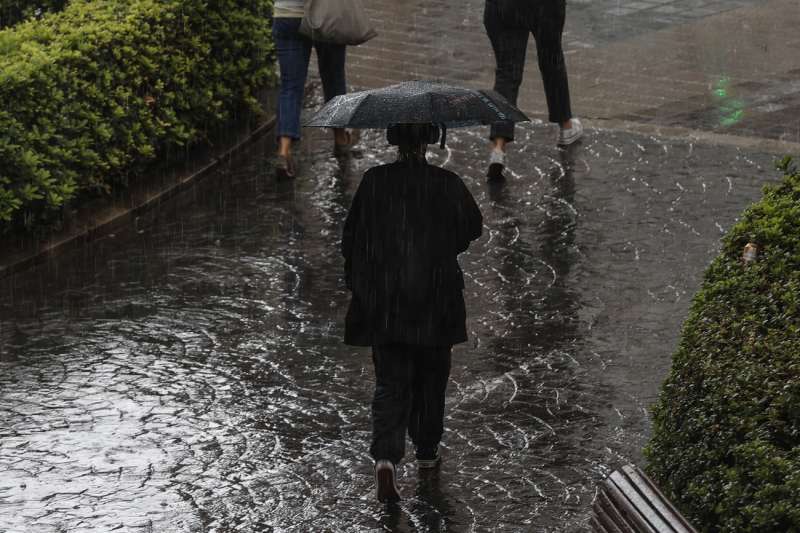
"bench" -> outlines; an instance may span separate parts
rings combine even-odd
[[[636,465],[627,465],[613,472],[603,483],[593,505],[593,513],[590,523],[595,533],[698,533],[658,489],[652,481]]]

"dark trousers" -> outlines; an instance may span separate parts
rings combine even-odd
[[[445,394],[451,366],[451,346],[432,347],[409,345],[382,345],[373,347],[373,359],[376,377],[376,386],[372,404],[373,430],[370,452],[374,460],[388,459],[397,465],[405,455],[405,436],[407,431],[417,449],[433,450],[439,443],[443,433]]]
[[[550,122],[562,123],[572,118],[567,73],[561,41],[565,19],[566,0],[485,0],[484,25],[496,58],[495,90],[516,106],[520,86],[523,78],[526,50],[529,34],[533,35],[536,44],[539,68],[543,81]],[[490,138],[502,137],[511,142],[514,138],[514,122],[496,122],[491,127]]]
[[[346,93],[345,65],[346,49],[345,45],[315,42],[299,32],[301,18],[274,18],[273,22],[272,33],[276,48],[280,73],[280,86],[278,103],[276,137],[285,136],[295,140],[300,139],[301,133],[300,121],[305,85],[312,47],[316,50],[320,77],[322,82],[324,97],[326,102],[335,96]]]

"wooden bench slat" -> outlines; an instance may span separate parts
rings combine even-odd
[[[638,510],[610,478],[604,484],[604,489],[607,493],[615,506],[630,524],[634,526],[637,533],[663,533],[656,530],[652,527],[645,517],[642,516]],[[615,471],[612,476],[617,473]]]
[[[589,519],[589,524],[593,532],[598,533],[609,533],[599,522],[595,514]]]
[[[610,474],[602,484],[593,505],[594,512],[591,524],[596,533],[698,533],[655,485],[644,472],[634,465],[626,465]]]
[[[598,496],[594,506],[594,510],[599,521],[603,527],[602,531],[606,533],[636,533],[634,529],[629,525],[613,504],[609,498],[605,491],[601,491]]]
[[[611,473],[610,479],[620,490],[641,515],[652,527],[656,531],[660,533],[675,533],[675,529],[659,515],[658,511],[645,499],[628,477],[619,471]]]
[[[590,518],[589,524],[595,533],[619,533],[611,529],[609,529],[602,524],[598,519],[596,515],[595,515]]]
[[[633,486],[642,496],[648,505],[654,509],[671,527],[679,533],[687,533],[679,522],[677,525],[672,513],[653,490],[646,484],[642,476],[629,465],[622,467],[622,471]]]
[[[635,483],[637,487],[678,533],[698,533],[674,506],[655,485],[643,471],[634,465],[626,465],[622,469]]]

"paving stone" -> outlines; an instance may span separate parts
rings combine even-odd
[[[486,127],[453,132],[447,151],[432,150],[431,160],[461,173],[484,210],[487,236],[465,258],[472,344],[461,347],[453,378],[447,440],[451,461],[442,468],[448,488],[415,486],[413,467],[403,466],[401,484],[412,498],[407,521],[457,531],[493,524],[497,532],[579,530],[586,522],[595,483],[618,458],[637,460],[650,428],[645,409],[657,393],[691,297],[722,235],[769,178],[775,154],[734,147],[764,138],[800,144],[800,16],[795,0],[702,2],[661,0],[628,2],[571,0],[568,4],[567,59],[576,114],[598,124],[631,121],[652,133],[589,128],[583,141],[568,151],[555,148],[531,42],[519,106],[538,120],[521,126],[509,158],[509,181],[502,189],[485,187]],[[0,291],[0,531],[148,531],[393,530],[391,517],[364,503],[373,496],[367,452],[370,386],[368,356],[337,343],[345,294],[340,277],[339,229],[356,184],[365,168],[391,159],[381,132],[365,132],[361,156],[341,163],[328,154],[322,132],[304,132],[302,178],[289,185],[268,180],[270,143],[242,163],[228,166],[193,194],[191,209],[167,205],[141,219],[146,232],[107,237],[75,252],[71,260],[48,262]],[[494,59],[482,26],[482,2],[377,0],[368,6],[381,35],[365,45],[347,49],[350,88],[375,87],[422,75],[485,88],[493,83]],[[321,104],[314,59],[307,113]]]
[[[653,9],[653,11],[657,13],[672,14],[682,11],[682,9],[673,5],[665,5]]]
[[[690,95],[705,94],[713,80],[724,75],[735,76],[740,84],[752,78],[778,76],[799,66],[795,60],[800,54],[796,28],[800,26],[800,14],[788,7],[792,0],[773,0],[763,3],[744,1],[709,2],[705,0],[639,0],[623,3],[611,0],[588,3],[570,2],[564,41],[574,103],[595,105],[574,110],[579,116],[593,117],[642,115],[638,107],[651,108],[665,98],[684,98],[685,102],[676,101],[673,107],[691,105]],[[380,36],[368,44],[348,50],[350,80],[374,79],[376,83],[390,83],[411,77],[425,77],[452,81],[470,86],[493,86],[494,59],[482,25],[482,2],[473,0],[451,6],[452,13],[443,12],[442,20],[409,17],[402,7],[385,1],[374,3],[374,13],[391,18],[392,24],[378,23]],[[535,45],[530,40],[525,80],[521,91],[520,108],[539,116],[544,113],[544,97],[535,60]],[[621,94],[636,95],[628,100],[595,98],[596,84],[583,84],[595,76],[615,79],[614,85],[626,85]],[[616,63],[631,63],[631,67],[622,72],[614,68]],[[413,44],[404,41],[409,31],[416,31]],[[648,77],[664,78],[661,84],[649,83]],[[442,21],[455,21],[452,27]],[[436,32],[436,26],[449,28]]]
[[[722,145],[590,128],[582,141],[565,150],[555,147],[555,128],[540,121],[520,125],[508,161],[508,181],[498,188],[485,184],[488,127],[449,131],[446,150],[431,147],[429,160],[462,175],[484,214],[484,235],[460,259],[465,274],[470,342],[456,347],[449,389],[445,460],[435,480],[419,480],[412,460],[401,462],[399,484],[406,498],[399,515],[376,504],[368,449],[372,371],[369,350],[343,346],[341,325],[347,301],[339,244],[343,220],[364,170],[396,158],[382,131],[365,130],[357,157],[336,160],[330,153],[329,132],[308,130],[297,153],[301,173],[293,183],[276,183],[269,172],[274,140],[265,138],[198,184],[183,199],[173,198],[138,222],[0,283],[0,327],[14,329],[3,344],[16,357],[0,366],[0,434],[14,433],[0,440],[0,531],[32,533],[110,531],[398,531],[398,519],[442,531],[476,531],[488,523],[497,533],[583,531],[597,484],[620,458],[638,463],[650,428],[647,411],[668,369],[683,318],[721,235],[760,193],[774,156]],[[306,110],[321,105],[320,85],[312,79]],[[68,313],[64,306],[77,292],[85,296]]]
[[[625,4],[625,9],[635,10],[639,10],[653,8],[654,4],[646,2],[633,2]]]
[[[638,11],[638,9],[634,8],[623,8],[619,7],[621,8],[614,8],[610,10],[606,11],[606,13],[617,16],[627,15],[636,11]]]

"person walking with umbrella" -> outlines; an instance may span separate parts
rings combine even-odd
[[[501,94],[511,103],[516,105],[519,90],[523,77],[527,43],[531,33],[536,41],[539,68],[544,86],[550,122],[557,123],[560,127],[557,144],[563,146],[575,143],[583,134],[582,122],[572,115],[568,79],[562,45],[562,38],[566,9],[566,0],[485,0],[484,25],[496,58],[496,66],[494,90]],[[505,166],[505,145],[514,141],[514,123],[507,121],[499,121],[491,125],[490,138],[493,144],[487,176],[491,181],[502,180]]]
[[[439,128],[431,124],[399,124],[387,128],[388,142],[399,147],[399,158],[396,162],[371,168],[365,173],[356,193],[346,220],[342,242],[346,284],[352,295],[345,326],[345,343],[358,346],[371,346],[376,378],[372,408],[373,428],[370,452],[375,461],[377,496],[380,501],[395,501],[400,498],[395,479],[395,466],[404,456],[406,430],[415,446],[418,468],[434,468],[440,460],[438,448],[443,432],[446,387],[449,378],[452,345],[467,341],[463,293],[464,280],[457,258],[482,233],[482,216],[470,192],[456,174],[426,162],[426,145],[438,141]]]
[[[466,310],[463,296],[464,280],[457,258],[482,232],[482,216],[476,202],[458,175],[426,162],[427,145],[439,142],[444,149],[446,128],[492,123],[498,120],[520,121],[529,119],[494,91],[473,90],[428,81],[410,81],[378,89],[351,93],[333,98],[305,124],[311,127],[386,128],[387,142],[398,147],[398,161],[366,170],[353,200],[344,225],[342,248],[345,264],[345,282],[352,295],[345,321],[345,344],[371,347],[376,379],[372,408],[373,427],[370,452],[375,461],[377,498],[384,502],[399,500],[395,468],[405,454],[405,436],[408,431],[416,448],[417,465],[421,469],[436,467],[440,462],[439,445],[443,431],[446,386],[449,378],[452,345],[466,341]]]

